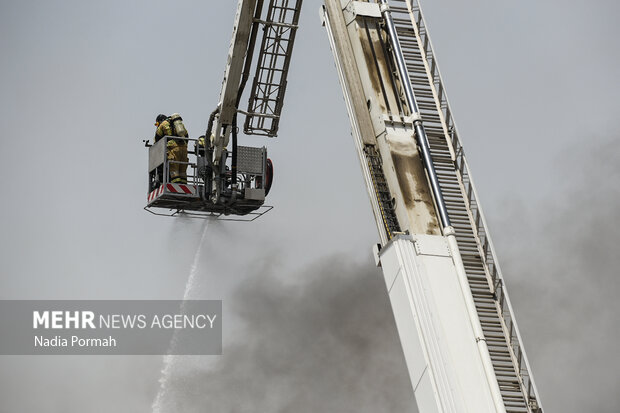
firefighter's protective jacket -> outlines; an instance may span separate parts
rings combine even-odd
[[[159,141],[159,140],[165,136],[173,136],[173,129],[171,124],[169,120],[167,119],[163,121],[162,121],[158,127],[157,128],[155,136],[155,142]]]

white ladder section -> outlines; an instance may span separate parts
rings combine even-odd
[[[508,413],[543,413],[510,303],[471,177],[463,149],[456,129],[419,4],[416,0],[389,0],[389,7],[393,17],[415,95],[427,134],[433,160],[452,225],[456,229],[457,240],[480,321],[482,326],[505,407]]]

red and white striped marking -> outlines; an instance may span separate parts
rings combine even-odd
[[[154,190],[149,193],[148,198],[149,203],[153,201],[165,192],[168,193],[179,194],[183,194],[196,195],[196,187],[184,184],[177,184],[169,183],[164,186],[161,186]]]
[[[190,194],[195,194],[196,190],[195,186],[191,186],[184,184],[176,184],[168,183],[170,184],[166,184],[166,188],[167,192],[173,193]]]
[[[165,187],[161,186],[157,188],[149,193],[148,198],[148,202],[150,203],[160,195],[163,193]]]

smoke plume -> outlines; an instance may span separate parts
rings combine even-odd
[[[616,142],[608,142],[587,156],[567,153],[556,169],[559,196],[547,198],[542,204],[532,205],[522,202],[512,207],[500,226],[505,228],[495,236],[508,286],[545,411],[567,413],[578,412],[617,413],[620,405],[620,359],[617,350],[620,339],[620,235],[615,225],[620,223],[620,148]]]
[[[224,353],[214,365],[204,368],[177,369],[177,374],[169,379],[170,392],[165,411],[202,412],[415,412],[411,388],[385,287],[379,271],[370,263],[352,265],[337,256],[290,277],[301,282],[283,282],[280,275],[260,273],[241,286],[234,295],[231,311],[242,320],[243,329],[233,343],[224,343]]]

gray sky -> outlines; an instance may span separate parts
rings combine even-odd
[[[200,234],[200,222],[156,217],[144,212],[147,154],[140,141],[154,134],[153,119],[157,113],[180,112],[192,137],[204,132],[208,115],[217,103],[236,2],[158,1],[24,1],[0,4],[0,111],[4,118],[0,172],[7,183],[0,216],[0,299],[180,299]],[[618,220],[618,125],[620,83],[617,79],[619,3],[605,0],[587,2],[549,0],[520,2],[429,0],[422,3],[458,127],[505,273],[542,399],[548,412],[616,412],[619,363],[614,351],[618,338],[617,236],[612,231]],[[273,285],[274,294],[299,286],[302,303],[305,295],[308,271],[336,260],[370,266],[370,249],[377,236],[350,136],[349,124],[327,41],[316,14],[320,2],[305,1],[278,139],[244,138],[243,144],[267,144],[277,172],[269,202],[277,208],[253,224],[222,223],[211,227],[202,264],[203,272],[196,298],[224,299],[225,314],[242,327],[246,316],[236,303],[247,295],[246,282]],[[157,389],[161,358],[152,357],[5,357],[0,357],[0,412],[148,411]],[[253,330],[227,331],[225,346],[243,353],[239,338]],[[204,371],[217,371],[219,360],[204,360]],[[327,283],[335,271],[318,271],[317,278]],[[300,375],[311,379],[316,372],[301,369]]]

